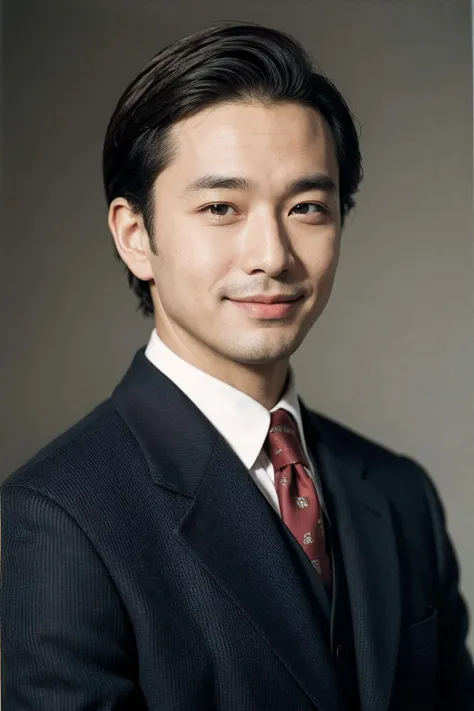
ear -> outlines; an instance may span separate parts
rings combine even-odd
[[[149,236],[144,224],[141,214],[134,212],[128,201],[120,197],[113,200],[109,207],[108,224],[118,252],[122,260],[136,277],[145,281],[153,280],[150,258]]]

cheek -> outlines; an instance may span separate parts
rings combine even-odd
[[[229,235],[225,235],[222,230],[214,230],[210,229],[195,233],[182,256],[186,261],[188,273],[194,274],[197,280],[210,286],[225,277],[231,270],[236,258],[234,246],[236,242]]]
[[[316,237],[312,244],[307,245],[307,248],[301,256],[310,277],[317,281],[323,280],[332,276],[337,266],[339,255],[339,241],[337,238],[319,239]]]
[[[340,240],[334,240],[329,246],[326,253],[326,257],[325,262],[326,272],[333,274],[335,271],[338,264],[340,253]]]
[[[162,255],[159,268],[161,284],[166,283],[170,291],[180,292],[180,300],[193,303],[203,303],[209,299],[231,270],[233,258],[221,239],[220,243],[215,239],[199,239],[195,237],[185,240],[175,240]]]

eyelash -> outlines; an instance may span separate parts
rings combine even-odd
[[[227,203],[213,203],[205,207],[199,212],[206,213],[219,220],[224,219],[229,215],[217,215],[210,212],[210,208],[218,206],[222,206],[229,207],[233,209],[231,205]],[[314,205],[318,207],[318,213],[323,214],[327,214],[328,210],[325,206],[320,203],[314,202],[303,202],[297,204],[294,209],[303,205]],[[309,214],[317,214],[316,212]]]

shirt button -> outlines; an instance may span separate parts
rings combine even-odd
[[[339,644],[336,649],[336,657],[337,659],[340,664],[344,664],[346,655],[345,654],[345,650],[343,646],[344,645]]]

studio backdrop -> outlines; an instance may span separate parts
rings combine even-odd
[[[3,30],[3,93],[4,273],[2,285],[7,315],[2,341],[4,385],[1,472],[3,478],[107,395],[121,377],[136,349],[147,340],[153,324],[136,312],[136,301],[113,254],[101,182],[100,157],[105,126],[121,92],[150,56],[177,37],[217,20],[253,21],[287,31],[300,40],[343,93],[360,124],[365,176],[355,210],[344,230],[340,268],[329,307],[293,360],[305,403],[381,443],[420,461],[434,477],[446,506],[449,526],[462,566],[462,587],[470,606],[474,607],[474,431],[473,218],[472,26],[470,0],[207,0],[197,3],[191,0],[5,0]]]

